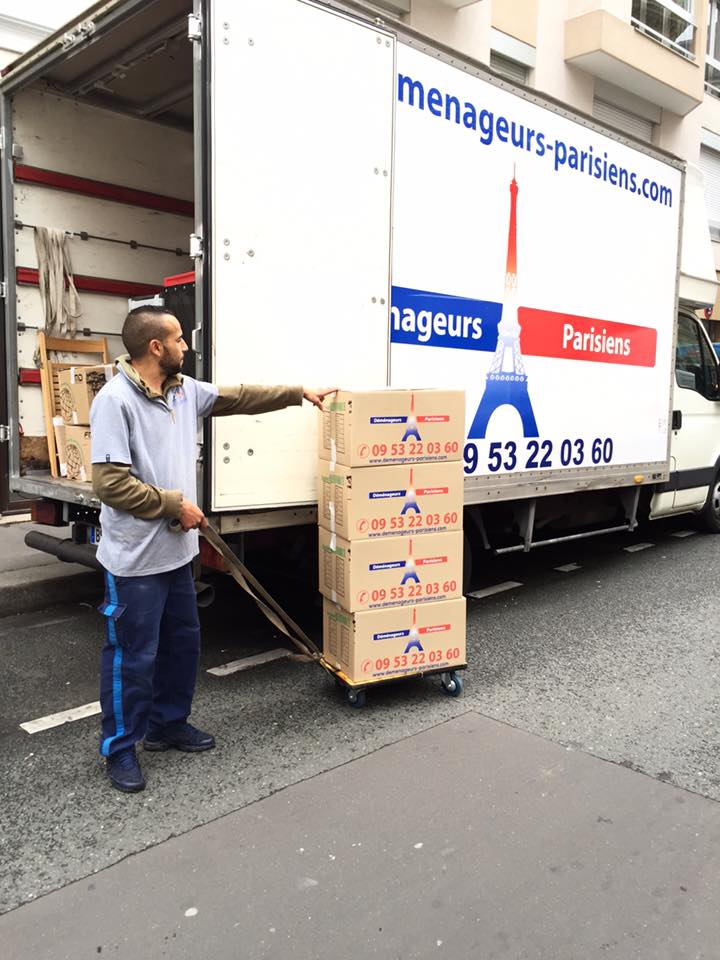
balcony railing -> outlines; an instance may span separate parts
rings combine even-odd
[[[640,31],[648,35],[677,53],[689,59],[694,59],[695,27],[693,20],[693,0],[633,0],[632,7],[631,22]]]

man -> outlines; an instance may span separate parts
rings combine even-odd
[[[289,386],[220,388],[179,374],[187,348],[178,319],[164,307],[143,306],[129,312],[121,332],[127,354],[118,360],[119,373],[100,391],[91,408],[93,488],[101,503],[102,536],[97,555],[105,570],[106,596],[100,611],[106,616],[107,637],[101,658],[101,754],[107,758],[106,770],[114,787],[125,792],[141,791],[145,785],[134,747],[144,737],[144,750],[198,752],[214,748],[214,738],[189,723],[199,652],[199,623],[191,563],[198,550],[198,529],[208,524],[196,502],[196,457],[198,417],[262,413],[309,401],[322,409],[322,400],[331,390],[318,391]],[[179,522],[182,532],[171,530],[171,521]]]

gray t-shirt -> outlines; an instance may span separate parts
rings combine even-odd
[[[182,384],[171,388],[165,398],[149,398],[120,368],[118,373],[98,394],[91,407],[92,463],[112,462],[131,466],[130,474],[142,481],[166,489],[181,490],[185,498],[197,503],[196,463],[197,459],[197,419],[209,415],[218,395],[217,386],[184,376]],[[103,504],[100,515],[102,534],[97,556],[104,567],[114,576],[141,576],[166,572],[186,565],[199,551],[199,537],[196,529],[185,533],[171,530],[167,519],[145,520]]]

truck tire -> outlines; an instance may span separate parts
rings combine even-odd
[[[702,528],[711,533],[720,534],[720,468],[715,474],[713,481],[709,489],[706,502],[699,516],[699,521]]]

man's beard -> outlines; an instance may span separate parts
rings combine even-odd
[[[169,356],[168,352],[165,347],[163,354],[159,359],[158,363],[161,371],[162,371],[166,378],[172,376],[176,375],[181,371],[184,360],[184,356],[178,361],[172,360]]]

